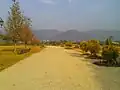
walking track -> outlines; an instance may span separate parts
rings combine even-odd
[[[69,50],[66,51],[65,49],[58,47],[47,47],[39,53],[35,54],[24,60],[23,60],[9,68],[1,72],[0,73],[0,90],[103,90],[101,89],[100,89],[100,85],[94,78],[94,73],[92,72],[93,70],[92,68],[88,67],[87,63],[82,61],[79,57],[73,57],[68,54]],[[72,52],[71,50],[70,54]]]

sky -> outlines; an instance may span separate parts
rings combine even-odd
[[[24,15],[32,19],[32,27],[34,30],[47,29],[57,29],[62,31],[72,29],[76,29],[80,31],[91,30],[120,30],[120,0],[19,0],[22,12],[24,12]],[[7,18],[9,9],[12,3],[12,0],[1,0],[0,5],[0,17],[2,17],[5,21]]]

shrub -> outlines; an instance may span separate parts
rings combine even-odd
[[[45,46],[46,45],[42,44],[41,43],[40,48],[44,48]]]
[[[31,45],[40,45],[40,40],[35,37],[33,38],[31,43],[33,44]]]
[[[24,48],[26,49],[19,49],[15,50],[17,51],[17,54],[22,54],[30,52],[31,49],[30,48],[28,49]]]
[[[33,53],[35,53],[40,52],[41,48],[37,46],[33,47],[32,47],[30,52]]]
[[[100,50],[101,50],[99,41],[95,40],[91,40],[89,41],[88,42],[88,51],[92,54],[90,55],[95,55],[96,57],[97,52],[98,54]]]
[[[107,60],[107,63],[110,64],[117,64],[117,62],[118,64],[117,59],[119,55],[118,49],[114,46],[109,46],[107,45],[103,47],[102,52],[102,56],[104,60]]]
[[[79,45],[76,44],[74,47],[75,48],[79,48]]]
[[[70,47],[72,47],[72,42],[67,42],[66,41],[65,46]]]
[[[64,44],[59,45],[62,47],[64,47]]]
[[[65,47],[65,49],[72,49],[72,47]]]
[[[87,52],[88,50],[88,42],[87,41],[84,41],[80,42],[80,47],[82,51]]]

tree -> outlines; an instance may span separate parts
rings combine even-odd
[[[38,39],[34,36],[32,39],[32,44],[35,45],[39,45],[40,44],[40,40]]]
[[[33,21],[29,18],[25,16],[24,15],[25,25],[29,27],[33,25],[31,24],[32,22]]]
[[[33,37],[33,34],[31,30],[30,31],[30,27],[27,26],[29,25],[25,25],[23,29],[21,30],[20,35],[21,41],[23,41],[25,45],[25,49],[27,46],[28,42],[31,42]]]
[[[88,50],[88,42],[87,41],[84,41],[80,42],[80,47],[82,51],[87,52]]]
[[[101,50],[99,41],[95,40],[89,40],[88,43],[88,51],[92,54],[90,55],[95,55],[96,57],[97,52],[98,54],[100,50]]]
[[[19,2],[18,2],[15,0],[13,0],[13,4],[12,7],[10,7],[11,12],[10,10],[9,14],[8,19],[5,26],[5,30],[7,31],[7,36],[9,36],[12,40],[14,44],[14,52],[16,52],[16,44],[19,40],[20,42],[20,33],[23,28],[23,27],[25,23],[24,17],[20,10]]]

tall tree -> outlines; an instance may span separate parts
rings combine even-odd
[[[32,44],[35,45],[39,45],[40,44],[40,40],[38,39],[34,36],[33,36],[32,40]]]
[[[19,42],[20,38],[20,31],[22,30],[25,23],[24,17],[22,13],[21,12],[19,4],[19,2],[15,0],[11,0],[13,1],[13,4],[11,8],[10,6],[10,11],[8,12],[9,14],[8,19],[6,23],[5,28],[7,32],[7,34],[12,40],[14,44],[14,52],[16,52],[16,44],[18,40]]]
[[[31,30],[30,31],[30,27],[27,26],[29,25],[25,25],[23,29],[22,29],[20,33],[21,41],[23,41],[25,45],[25,49],[29,41],[30,42],[31,42],[33,37],[33,34]]]

